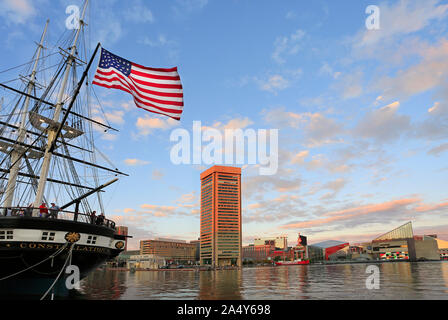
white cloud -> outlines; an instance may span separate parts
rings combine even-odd
[[[152,40],[147,36],[140,41],[139,42],[145,45],[147,45],[153,47],[162,47],[164,46],[176,44],[174,41],[168,40],[166,36],[162,34],[159,34],[156,40]]]
[[[305,158],[308,157],[309,153],[308,149],[303,151],[298,152],[300,153],[295,154],[291,160],[291,163],[294,164],[303,164],[305,162]]]
[[[329,75],[334,79],[338,79],[342,73],[338,71],[334,71],[334,69],[326,62],[324,62],[320,69],[318,74],[321,75]]]
[[[138,23],[153,23],[155,20],[152,11],[143,4],[141,0],[140,0],[133,3],[135,4],[129,5],[127,3],[127,8],[124,13],[124,17],[129,21],[135,22]]]
[[[291,20],[289,19],[294,19],[296,17],[296,13],[293,11],[288,11],[285,16],[286,19]]]
[[[366,30],[365,28],[357,34],[353,41],[353,45],[355,49],[371,47],[383,42],[392,42],[396,37],[410,34],[421,30],[429,26],[432,21],[445,19],[448,13],[448,4],[440,4],[440,0],[431,0],[419,1],[403,0],[390,5],[384,3],[379,5],[380,11],[380,30]]]
[[[166,130],[174,127],[179,125],[179,122],[173,119],[169,118],[154,118],[149,116],[145,116],[144,118],[140,117],[137,119],[136,126],[139,131],[139,136],[145,136],[150,135],[153,131],[158,129],[162,130]]]
[[[218,130],[224,133],[224,130],[229,129],[234,129],[232,130],[239,129],[243,129],[253,124],[253,121],[246,117],[247,118],[237,118],[229,120],[227,123],[219,122],[221,121],[215,122],[213,123],[212,127],[207,126],[203,126],[202,129],[203,130],[210,128],[213,128]]]
[[[160,180],[164,177],[164,173],[160,170],[156,169],[154,169],[152,173],[152,179],[155,180]]]
[[[6,19],[7,23],[20,24],[24,24],[32,17],[36,14],[36,10],[33,5],[31,1],[27,0],[2,0],[0,3],[0,16]]]
[[[124,111],[114,110],[116,111],[106,112],[105,115],[106,119],[110,122],[112,123],[119,124],[123,124],[124,122]]]
[[[361,96],[364,90],[362,85],[363,73],[360,69],[350,73],[346,73],[342,75],[339,72],[336,78],[338,81],[335,86],[336,89],[341,92],[343,99],[352,99]]]
[[[444,143],[438,146],[433,148],[427,152],[430,155],[439,156],[440,154],[448,151],[448,143]]]
[[[373,139],[378,142],[389,142],[400,137],[411,129],[410,118],[406,115],[401,115],[397,113],[400,105],[399,101],[390,104],[379,109],[374,110],[366,114],[357,125],[353,132],[355,136]]]
[[[387,99],[399,97],[404,98],[430,90],[443,85],[446,80],[446,74],[448,74],[448,40],[444,39],[434,46],[430,46],[424,49],[420,52],[421,62],[412,66],[407,69],[398,71],[395,76],[386,76],[381,78],[375,83],[375,87],[383,92],[383,96]]]
[[[201,10],[208,4],[208,0],[176,0],[174,6],[173,4],[172,8],[174,12],[177,17],[184,17],[188,15]]]
[[[131,166],[141,166],[149,164],[150,162],[138,159],[125,159],[124,162],[126,165]]]
[[[302,40],[305,35],[304,31],[299,28],[296,32],[288,36],[277,37],[274,43],[275,48],[272,57],[277,63],[282,64],[286,62],[284,55],[293,55],[297,54],[300,48],[300,40]]]
[[[344,130],[343,126],[333,119],[328,117],[323,114],[318,112],[314,113],[306,112],[308,113],[297,113],[285,111],[281,108],[277,108],[264,113],[266,121],[281,128],[289,127],[302,130],[304,137],[304,145],[310,148],[317,147],[326,144],[337,143],[342,142],[341,138],[337,138],[337,136],[343,134]]]
[[[289,87],[290,86],[290,82],[282,76],[280,75],[274,75],[269,77],[265,82],[259,84],[262,91],[276,92],[279,90],[283,90]]]

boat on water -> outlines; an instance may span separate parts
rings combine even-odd
[[[308,265],[310,263],[309,260],[295,260],[293,261],[279,261],[275,262],[275,265],[282,266],[299,265]]]
[[[0,111],[0,296],[21,295],[32,296],[37,295],[44,299],[54,296],[66,296],[73,288],[66,283],[70,276],[81,279],[106,261],[115,257],[124,250],[128,236],[119,234],[114,221],[105,218],[103,200],[104,189],[118,180],[117,176],[127,176],[112,165],[109,159],[97,149],[94,140],[106,131],[117,130],[109,126],[107,119],[103,121],[98,119],[101,114],[99,99],[94,104],[91,98],[93,89],[89,75],[89,71],[99,46],[91,54],[85,41],[87,24],[84,20],[88,2],[85,0],[80,21],[80,27],[64,34],[52,48],[46,48],[46,37],[49,21],[45,25],[40,41],[30,62],[18,67],[24,67],[18,80],[0,81],[0,85],[3,104]],[[92,215],[93,211],[98,211],[98,215]]]
[[[309,259],[308,258],[308,252],[307,239],[305,236],[301,236],[299,232],[296,246],[288,250],[289,258],[292,260],[274,261],[274,262],[276,266],[282,266],[303,265],[309,265],[310,263]]]

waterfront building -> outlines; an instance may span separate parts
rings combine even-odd
[[[438,250],[440,257],[441,260],[448,260],[448,241],[442,240],[437,238],[437,236],[435,237],[438,245]]]
[[[196,262],[200,262],[200,238],[197,239],[199,240],[191,240],[190,243],[195,245],[195,260]]]
[[[409,222],[374,239],[368,247],[368,252],[372,255],[373,259],[382,260],[407,260],[411,261],[428,260],[440,260],[440,256],[437,241],[434,236],[429,236],[425,235],[421,236],[415,236],[412,227],[412,223]]]
[[[348,242],[333,240],[326,241],[320,242],[308,246],[308,254],[311,262],[326,260],[337,260],[346,259],[350,257],[350,247]]]
[[[275,250],[275,245],[271,244],[266,244],[268,245],[251,245],[242,247],[242,257],[243,261],[261,262],[265,261],[273,259],[272,258],[272,256]]]
[[[127,268],[130,269],[158,269],[166,265],[166,260],[162,257],[157,256],[157,255],[150,254],[147,254],[143,255],[132,255],[127,261]]]
[[[200,230],[200,259],[201,265],[210,265],[214,267],[237,265],[235,266],[242,266],[241,219],[241,168],[222,166],[214,166],[200,174],[201,183],[201,207]]]
[[[117,267],[124,267],[127,265],[127,261],[129,260],[131,256],[138,255],[140,254],[140,250],[131,250],[127,251],[124,251],[117,256],[112,262],[112,266]]]
[[[160,238],[152,240],[140,240],[140,255],[152,255],[164,258],[169,263],[191,264],[195,262],[195,253],[196,245],[182,240]]]
[[[287,242],[287,237],[285,236],[278,236],[280,237],[276,237],[258,238],[254,239],[254,246],[259,246],[266,245],[275,246],[276,249],[283,250],[287,248],[288,247]]]

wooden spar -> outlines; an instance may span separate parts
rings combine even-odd
[[[71,205],[79,203],[81,200],[93,194],[119,180],[116,178],[98,187],[79,197],[60,207],[60,210],[63,210]]]
[[[101,169],[125,176],[129,176],[128,175],[117,170],[112,169],[105,167],[92,163],[79,159],[75,158],[62,154],[54,152],[53,151],[53,155],[63,158],[67,159],[83,164],[92,166]],[[14,140],[3,137],[0,136],[0,140],[14,144],[14,143],[21,146],[26,147],[30,149],[42,152],[44,151],[42,148],[24,143],[20,143]]]
[[[92,153],[92,151],[81,147],[70,144],[69,143],[58,140],[58,142],[62,144],[63,143],[68,146],[81,150],[87,152]],[[18,129],[19,127],[16,126],[2,121],[0,121],[0,125],[3,125],[14,129]],[[40,134],[29,130],[26,130],[26,133],[31,134],[37,136],[41,136]],[[47,137],[44,135],[42,135],[42,138],[46,139]]]
[[[56,131],[54,140],[53,140],[51,145],[48,149],[48,152],[52,153],[56,145],[57,139],[59,136],[68,117],[69,113],[71,110],[74,104],[82,86],[85,79],[86,78],[90,68],[97,53],[100,46],[100,43],[98,43],[92,56],[75,90],[74,94],[66,112],[63,118],[57,131]]]
[[[26,97],[36,100],[43,103],[47,105],[54,106],[54,103],[48,102],[30,94],[21,91],[16,89],[0,83],[0,87],[1,86],[7,89],[15,92]],[[119,130],[100,122],[89,118],[80,114],[70,111],[69,110],[69,114],[78,117],[96,124],[106,128],[114,131],[119,132]],[[64,108],[60,109],[64,112],[67,112],[67,109]]]
[[[48,181],[50,182],[77,187],[90,190],[93,190],[93,188],[85,186],[75,184],[54,179],[49,178]],[[19,172],[18,175],[23,177],[28,178],[38,179],[39,177],[35,175],[27,174],[28,173]],[[5,173],[9,173],[10,170],[2,169],[0,167],[0,172]],[[5,178],[0,177],[0,179],[5,180],[7,179]],[[21,181],[21,183],[26,183],[28,182]]]

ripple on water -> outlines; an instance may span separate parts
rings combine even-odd
[[[367,277],[372,274],[366,273],[367,264],[322,265],[245,268],[239,270],[201,271],[142,271],[131,273],[123,271],[105,270],[95,271],[81,282],[80,299],[94,299],[98,300],[123,299],[151,300],[174,299],[236,300],[241,299],[266,300],[273,299],[287,300],[308,299],[342,299],[346,300],[359,299],[386,299],[390,300],[401,299],[448,299],[448,262],[427,262],[425,263],[390,263],[378,264],[380,271],[380,290],[370,290],[366,288]]]

